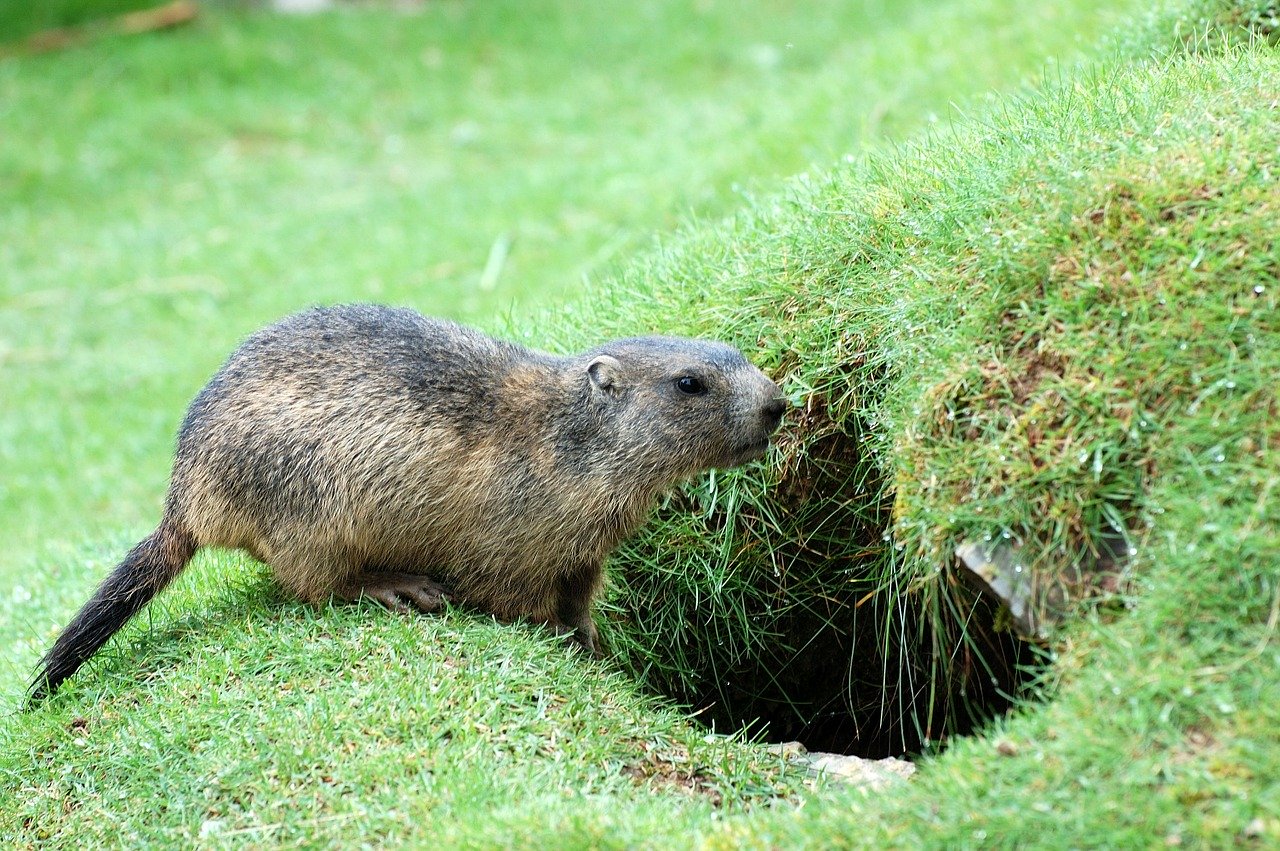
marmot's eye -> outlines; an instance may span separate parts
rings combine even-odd
[[[691,376],[683,376],[675,380],[675,384],[678,390],[683,393],[689,395],[699,395],[706,392],[706,388],[700,380]]]

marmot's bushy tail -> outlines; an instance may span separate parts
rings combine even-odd
[[[196,540],[183,526],[166,515],[155,532],[137,544],[100,586],[92,597],[68,625],[40,663],[40,669],[30,688],[28,706],[33,706],[49,696],[135,614],[181,572],[197,549]]]

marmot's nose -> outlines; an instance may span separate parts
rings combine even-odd
[[[762,410],[763,416],[771,431],[777,428],[787,407],[786,400],[780,397],[775,397],[766,403]]]

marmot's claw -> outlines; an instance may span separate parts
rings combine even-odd
[[[358,586],[358,596],[369,598],[394,611],[408,613],[414,610],[425,613],[438,611],[448,600],[451,594],[449,589],[422,575],[398,573],[370,573],[362,576]]]

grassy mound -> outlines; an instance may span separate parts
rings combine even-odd
[[[352,837],[421,842],[461,832],[485,836],[489,813],[571,813],[575,801],[613,802],[650,833],[676,813],[703,822],[715,812],[741,810],[756,800],[795,799],[804,779],[775,757],[728,738],[711,738],[604,666],[588,665],[542,631],[503,626],[471,617],[397,617],[370,605],[322,610],[282,599],[260,566],[241,556],[205,554],[150,614],[151,623],[133,622],[98,662],[94,684],[5,726],[0,743],[0,841],[7,847],[172,847],[176,845],[347,845]],[[106,567],[115,550],[79,553],[87,575]]]
[[[1115,63],[1005,107],[947,137],[795,184],[790,195],[719,228],[700,231],[623,275],[624,286],[583,312],[566,336],[659,327],[735,340],[786,382],[797,406],[769,467],[701,480],[672,500],[651,530],[614,561],[618,588],[607,637],[645,679],[724,724],[763,720],[772,734],[869,754],[919,750],[1006,705],[1036,653],[1014,635],[1006,613],[967,582],[954,553],[963,542],[1008,542],[1041,620],[1087,601],[1126,601],[1146,576],[1138,565],[1172,532],[1161,488],[1191,470],[1229,479],[1245,466],[1274,470],[1274,381],[1278,363],[1275,116],[1261,79],[1233,78],[1236,68],[1266,69],[1275,58],[1264,39],[1251,56],[1225,47],[1270,14],[1231,4],[1212,5],[1157,18],[1142,35],[1177,57],[1228,50],[1228,59],[1192,62],[1182,58]]]

